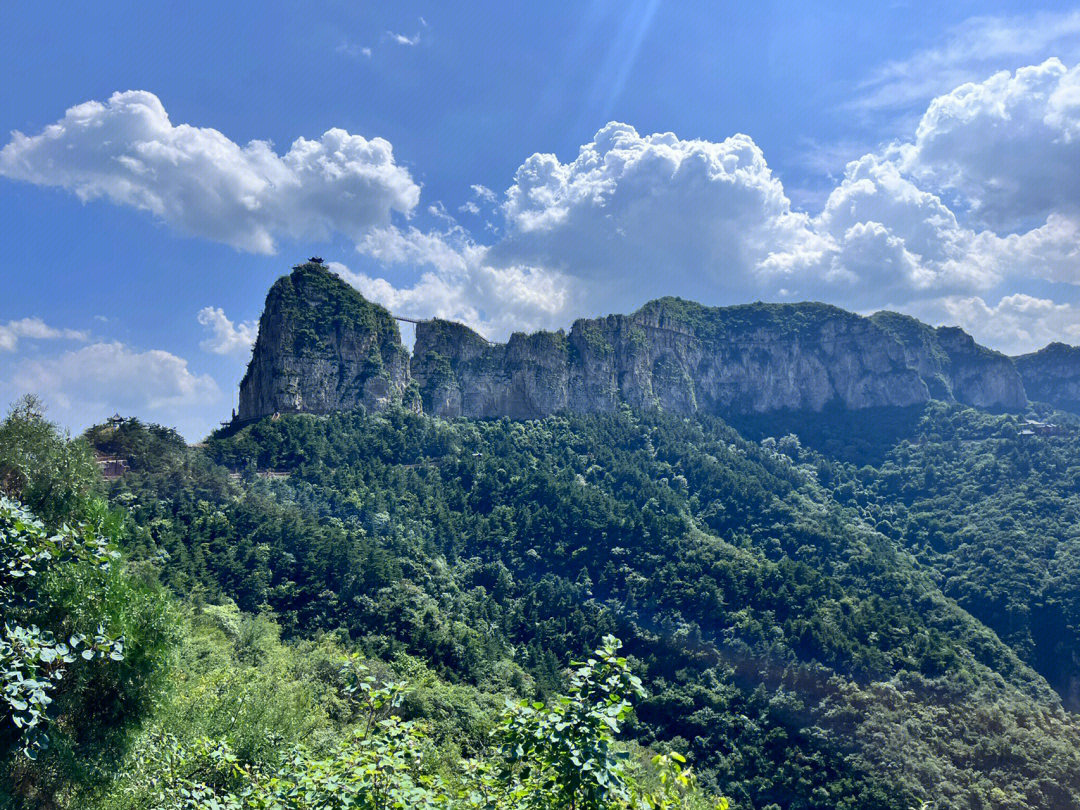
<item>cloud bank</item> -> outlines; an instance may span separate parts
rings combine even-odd
[[[719,142],[638,131],[627,123],[609,122],[568,161],[544,152],[527,156],[502,194],[476,184],[462,209],[469,218],[485,213],[485,227],[498,235],[486,243],[460,225],[439,200],[426,207],[435,226],[426,230],[402,221],[419,206],[420,188],[395,160],[390,143],[331,129],[318,140],[299,139],[281,156],[262,140],[240,147],[215,130],[171,124],[159,100],[148,92],[117,93],[106,103],[80,104],[35,137],[16,133],[0,153],[0,174],[38,184],[66,188],[84,199],[104,198],[146,210],[180,229],[254,252],[273,252],[277,239],[344,235],[366,259],[367,271],[334,267],[365,294],[404,316],[460,318],[496,340],[515,330],[565,326],[576,316],[634,309],[650,297],[675,294],[718,305],[745,301],[822,299],[862,311],[891,306],[938,320],[955,319],[985,340],[1013,352],[1032,348],[1045,338],[1069,338],[1080,292],[1080,69],[1055,59],[961,85],[932,100],[909,137],[852,160],[818,212],[799,211],[753,138],[739,133]],[[211,332],[202,345],[207,352],[241,356],[252,342],[254,323],[233,324],[220,310],[205,308],[198,319]],[[10,327],[0,333],[0,351],[14,340]]]
[[[39,358],[24,358],[18,362],[5,386],[14,394],[33,393],[42,397],[49,405],[53,416],[63,423],[81,428],[102,419],[114,410],[177,426],[191,439],[205,435],[211,425],[193,414],[205,413],[208,406],[219,405],[223,394],[212,376],[191,372],[185,359],[164,350],[140,350],[119,342],[95,342],[79,348]]]
[[[76,194],[83,202],[100,198],[148,212],[181,231],[255,253],[273,254],[278,238],[325,238],[336,232],[358,240],[368,229],[389,224],[393,212],[409,215],[419,201],[420,189],[406,169],[396,164],[390,143],[380,138],[366,139],[339,129],[329,129],[317,141],[299,137],[285,154],[279,156],[268,142],[255,140],[242,147],[214,129],[172,124],[160,100],[148,91],[115,92],[107,102],[90,101],[68,109],[63,118],[32,137],[18,132],[0,152],[0,175],[42,186],[56,186]]]
[[[851,161],[821,210],[813,215],[795,210],[757,144],[744,134],[718,142],[682,139],[671,133],[641,134],[628,124],[609,123],[568,162],[542,152],[525,159],[500,201],[504,236],[492,245],[478,244],[463,231],[427,232],[391,227],[374,231],[358,243],[358,250],[388,266],[426,268],[412,286],[352,274],[360,290],[392,307],[408,307],[412,314],[458,317],[504,338],[509,329],[564,325],[574,316],[634,308],[653,296],[676,294],[710,303],[819,298],[863,311],[892,306],[939,320],[953,319],[1004,350],[1019,351],[1072,335],[1076,307],[1032,293],[1033,282],[1061,284],[1080,294],[1080,71],[1053,60],[962,86],[932,101],[910,141],[900,141]]]

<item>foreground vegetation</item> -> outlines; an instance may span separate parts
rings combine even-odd
[[[679,752],[653,753],[615,741],[643,689],[614,637],[605,637],[593,657],[572,667],[564,694],[545,704],[442,682],[418,659],[398,655],[392,662],[365,659],[342,634],[321,634],[309,641],[285,644],[273,620],[240,612],[232,603],[181,602],[153,583],[155,568],[128,561],[114,548],[131,524],[104,503],[86,444],[68,441],[43,420],[35,402],[26,401],[0,427],[0,466],[8,492],[53,507],[49,527],[14,500],[0,497],[0,538],[5,564],[0,582],[5,629],[0,641],[2,776],[0,803],[5,807],[196,808],[366,808],[461,807],[515,810],[527,808],[727,808],[727,801],[703,794]],[[132,459],[184,447],[166,431],[134,425]]]

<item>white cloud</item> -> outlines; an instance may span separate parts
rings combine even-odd
[[[201,435],[211,426],[192,414],[206,413],[206,405],[218,403],[222,393],[211,376],[192,373],[185,359],[162,350],[139,351],[119,342],[101,342],[45,358],[25,359],[16,366],[8,386],[13,396],[28,392],[40,395],[62,422],[79,430],[117,411],[168,424],[177,424],[188,436]]]
[[[68,109],[63,118],[32,137],[18,132],[0,152],[0,175],[38,185],[64,187],[84,201],[101,198],[149,212],[182,231],[254,252],[274,253],[277,238],[325,238],[336,232],[357,240],[372,227],[389,225],[393,211],[408,215],[418,203],[420,190],[406,169],[396,164],[390,143],[380,138],[366,139],[339,129],[329,129],[317,140],[297,139],[286,154],[278,156],[268,142],[255,140],[242,147],[214,129],[172,124],[158,97],[147,91],[115,92],[106,103],[91,101]]]
[[[1053,341],[1063,341],[1075,344],[1080,343],[1080,307],[1020,293],[1002,297],[996,305],[990,306],[980,297],[949,297],[938,302],[944,316],[941,320],[959,325],[1000,350],[1010,354],[1024,353],[1043,346]]]
[[[950,184],[934,183],[929,167],[978,153],[975,138],[994,139],[993,127],[970,127],[952,154],[940,140],[932,164],[920,141],[896,145],[850,162],[816,217],[794,211],[782,185],[751,138],[739,134],[719,143],[681,139],[670,133],[642,135],[626,124],[610,123],[567,164],[550,154],[533,154],[519,168],[501,206],[505,234],[490,247],[478,244],[457,224],[440,233],[392,227],[372,230],[358,244],[358,251],[387,265],[422,268],[416,282],[397,285],[386,279],[353,273],[352,282],[367,294],[408,315],[457,317],[503,338],[511,329],[568,324],[575,316],[630,310],[653,296],[677,294],[717,305],[760,298],[789,300],[820,298],[863,311],[889,305],[977,319],[954,305],[1005,286],[1021,292],[1032,278],[1080,284],[1080,223],[1069,211],[1080,190],[1065,183],[1040,211],[1055,209],[1028,230],[1006,234],[984,227],[966,206],[956,207]],[[1025,115],[1034,120],[1040,103],[1066,139],[1071,104],[1059,78],[1053,93],[1032,90]],[[996,76],[975,93],[987,109],[1031,84],[1021,72],[1008,81]],[[1044,129],[1034,133],[1014,162],[1039,161],[1038,139],[1052,136]],[[943,121],[947,102],[938,100],[927,113],[927,120]],[[1048,323],[1063,324],[1059,309],[1044,311]],[[474,189],[476,201],[497,199],[488,189]],[[1028,326],[1021,341],[1042,333]],[[1042,311],[1029,305],[1030,321]]]
[[[675,294],[718,305],[750,300],[819,298],[864,311],[887,304],[988,325],[993,312],[1020,331],[1012,338],[987,326],[986,337],[1012,346],[1067,327],[1072,308],[1033,295],[1032,279],[1080,285],[1080,70],[1053,60],[957,88],[932,102],[910,139],[851,161],[816,215],[794,210],[786,190],[751,137],[739,134],[718,142],[682,139],[671,133],[641,134],[628,124],[606,124],[566,163],[553,154],[534,153],[521,164],[504,195],[478,184],[461,210],[473,214],[497,211],[498,227],[485,218],[493,244],[480,244],[438,202],[426,207],[436,229],[395,225],[390,212],[412,213],[419,204],[419,188],[394,161],[388,144],[331,130],[319,141],[300,140],[281,158],[258,141],[241,148],[214,131],[170,126],[156,98],[147,94],[116,94],[108,105],[81,105],[34,139],[19,135],[0,153],[0,171],[147,208],[188,230],[254,249],[271,249],[274,236],[333,231],[350,236],[360,253],[386,267],[386,273],[336,267],[350,282],[400,315],[462,319],[496,339],[514,330],[567,325],[576,316],[634,309],[650,297]],[[255,324],[232,324],[220,309],[206,308],[199,319],[213,334],[202,345],[210,351],[240,353],[249,343]],[[195,176],[216,205],[189,208]],[[348,193],[367,171],[371,178],[364,201]],[[256,176],[264,168],[286,184],[267,189]],[[993,306],[984,302],[990,293],[1028,296],[1023,301],[1006,296]]]
[[[481,184],[472,184],[470,188],[476,198],[482,201],[491,203],[496,200],[496,195],[494,191],[487,187]]]
[[[1014,17],[975,17],[950,30],[940,45],[922,50],[907,59],[890,62],[875,72],[863,83],[850,106],[865,110],[895,109],[918,105],[968,82],[980,80],[991,73],[1018,64],[1031,64],[1055,55],[1070,61],[1080,59],[1080,11],[1073,10],[1065,12],[1043,12]]]
[[[1077,214],[1080,202],[1080,66],[1069,69],[1056,58],[1035,66],[1021,68],[1014,73],[1000,72],[983,82],[966,84],[933,100],[920,122],[914,142],[900,151],[903,169],[927,185],[956,192],[968,203],[972,220],[999,230],[1011,231],[1044,222],[1051,213]]]
[[[17,320],[12,320],[4,324],[0,324],[0,352],[12,352],[17,349],[20,338],[37,340],[58,339],[81,341],[87,340],[87,333],[79,330],[65,329],[60,329],[49,326],[39,318],[25,318]]]
[[[409,47],[417,46],[421,41],[421,31],[417,31],[414,35],[410,36],[390,31],[386,31],[386,37],[397,44]],[[427,23],[424,17],[419,17],[419,23],[422,30],[427,28]]]
[[[200,349],[220,355],[229,355],[246,356],[254,343],[257,333],[257,322],[253,321],[234,323],[227,317],[221,308],[208,306],[200,310],[197,316],[198,323],[211,332],[210,336],[200,342]]]
[[[466,322],[490,338],[503,339],[513,331],[562,326],[567,313],[574,310],[570,300],[581,288],[574,280],[557,272],[523,265],[493,265],[488,260],[489,248],[473,242],[459,226],[443,232],[424,232],[412,227],[404,231],[394,227],[374,231],[357,247],[360,252],[389,266],[423,268],[418,279],[409,286],[396,286],[386,279],[352,271],[344,265],[331,262],[330,267],[369,298],[382,304],[396,314],[411,317],[439,317]]]
[[[813,232],[808,216],[793,211],[779,180],[771,172],[759,147],[746,135],[736,135],[720,143],[680,139],[669,132],[643,136],[626,124],[611,123],[600,130],[571,163],[564,164],[553,154],[534,154],[518,170],[503,207],[508,235],[492,249],[492,263],[539,266],[580,277],[614,306],[627,306],[651,296],[666,294],[713,297],[717,289],[740,299],[759,294],[787,265],[768,261],[771,254],[818,255],[829,247]]]
[[[867,155],[849,164],[842,181],[831,193],[821,214],[812,222],[820,237],[831,240],[833,247],[818,270],[826,281],[843,281],[849,288],[838,290],[852,302],[867,303],[884,295],[900,299],[930,292],[938,295],[947,290],[988,288],[999,281],[1000,262],[983,247],[984,237],[960,225],[952,211],[935,195],[922,190],[901,172],[895,163],[876,155]],[[815,272],[813,267],[803,268]]]
[[[336,47],[335,51],[340,54],[353,59],[360,57],[371,59],[373,52],[371,48],[367,46],[361,46],[347,41],[343,41]]]

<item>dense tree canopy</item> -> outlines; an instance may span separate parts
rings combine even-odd
[[[184,790],[222,802],[285,801],[281,792],[354,780],[377,757],[415,797],[490,807],[558,806],[527,787],[533,777],[553,791],[585,789],[549,729],[582,728],[577,746],[599,745],[610,717],[627,735],[593,750],[618,753],[600,805],[709,806],[724,794],[735,808],[843,808],[1076,806],[1080,775],[1080,722],[1065,708],[1078,647],[1074,634],[1076,454],[1075,429],[1061,420],[1035,434],[1018,419],[935,405],[887,415],[887,426],[835,453],[866,415],[820,414],[804,440],[796,418],[740,423],[741,433],[719,420],[633,412],[527,421],[442,421],[403,411],[287,416],[224,432],[193,449],[167,429],[131,421],[92,428],[80,441],[51,434],[65,452],[97,451],[129,459],[129,472],[107,485],[91,474],[68,515],[97,516],[124,553],[113,574],[142,588],[167,587],[174,630],[157,660],[172,673],[153,702],[124,709],[140,728],[111,747],[120,776],[95,782],[56,765],[88,807],[181,806]],[[582,649],[606,648],[608,634],[624,640],[618,697],[597,715],[565,713],[591,689],[566,669]],[[373,728],[358,686],[384,696]],[[661,774],[683,786],[664,805]],[[126,664],[139,633],[121,633]],[[500,723],[505,700],[518,707]]]

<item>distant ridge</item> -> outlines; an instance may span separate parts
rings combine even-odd
[[[1080,349],[1055,344],[1038,353],[1013,359],[980,345],[959,327],[932,327],[909,316],[887,311],[866,317],[823,303],[765,304],[710,307],[673,297],[651,301],[632,314],[577,320],[569,331],[514,333],[506,343],[491,343],[465,325],[439,319],[417,321],[413,356],[403,347],[395,318],[317,262],[307,262],[274,283],[267,297],[252,358],[240,388],[239,420],[245,421],[278,413],[325,413],[363,406],[371,411],[399,405],[442,417],[537,418],[560,412],[610,412],[624,405],[689,415],[698,412],[733,415],[840,408],[906,407],[937,399],[993,410],[1022,410],[1032,398],[1058,405],[1080,403]]]

